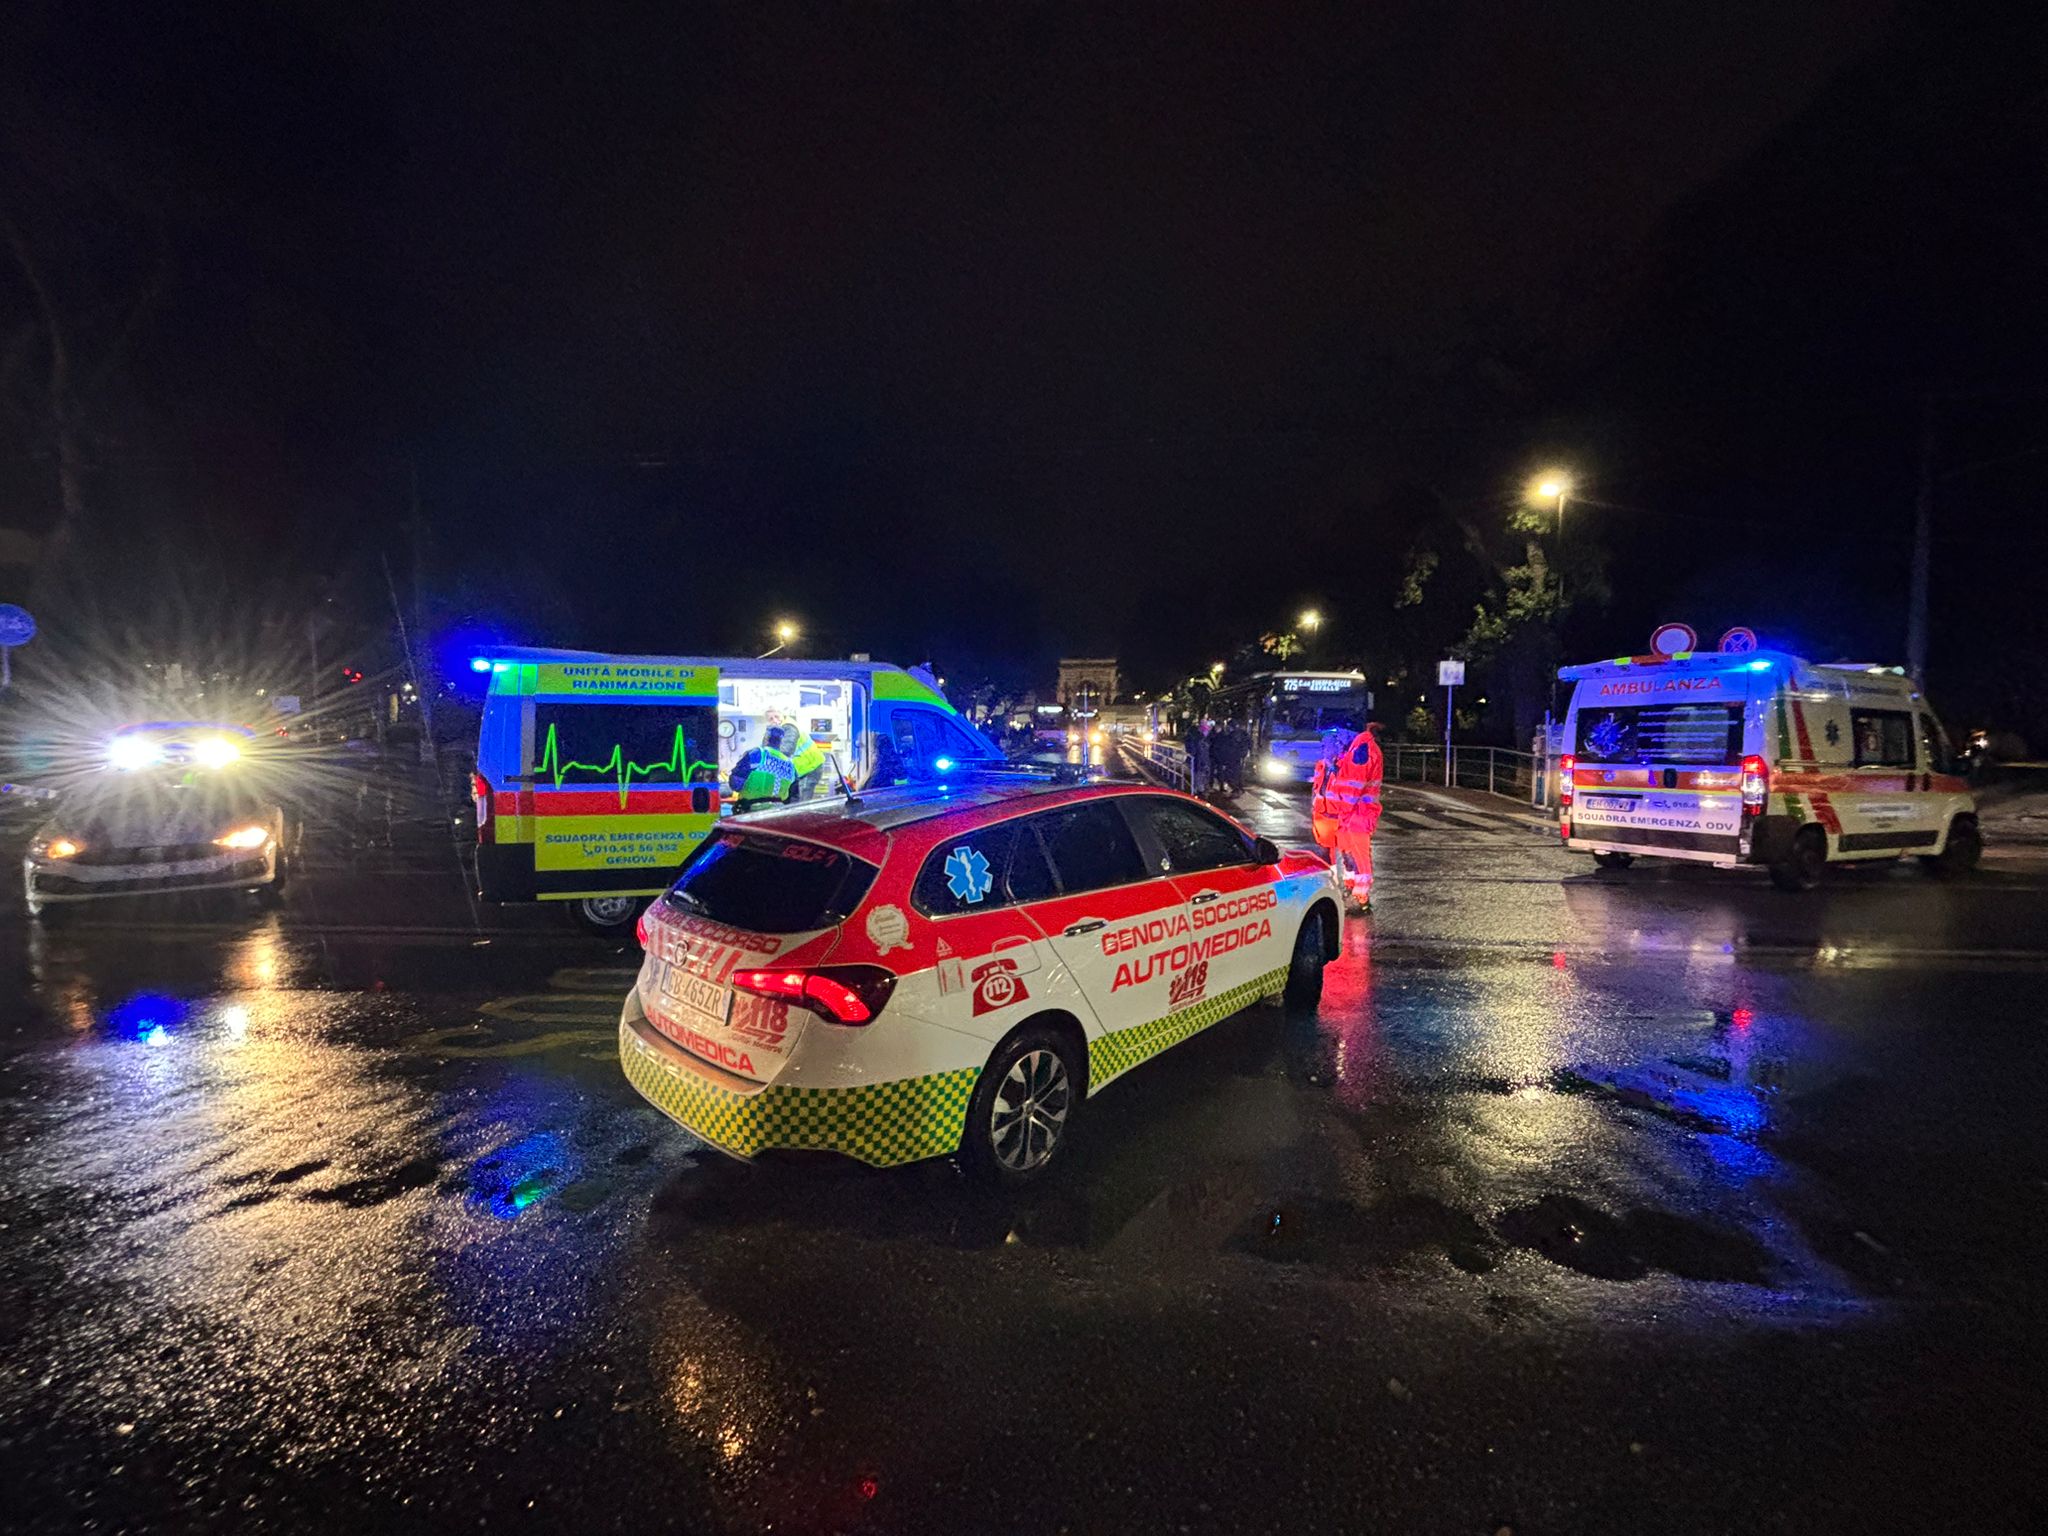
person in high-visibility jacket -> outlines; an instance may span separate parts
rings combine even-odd
[[[1374,726],[1369,725],[1333,755],[1326,753],[1314,770],[1311,808],[1312,828],[1316,841],[1327,850],[1353,904],[1360,908],[1369,908],[1373,876],[1371,839],[1380,819],[1384,765]]]
[[[778,711],[770,710],[766,716],[767,725],[780,730],[782,750],[792,759],[796,775],[796,786],[789,799],[802,800],[812,798],[826,767],[826,753],[795,721],[787,719]]]
[[[745,812],[764,805],[786,803],[798,781],[794,761],[782,748],[780,731],[771,727],[764,735],[762,745],[742,754],[735,764],[730,777],[730,786],[736,798],[738,812]]]

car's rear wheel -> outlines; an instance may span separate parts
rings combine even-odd
[[[977,1083],[970,1101],[961,1147],[962,1161],[978,1180],[1000,1187],[1020,1187],[1043,1178],[1063,1151],[1069,1137],[1073,1114],[1082,1096],[1081,1067],[1069,1038],[1048,1024],[1030,1024],[1019,1030],[995,1050]]]
[[[1786,854],[1769,868],[1772,882],[1780,890],[1791,892],[1809,891],[1819,883],[1827,861],[1826,834],[1818,827],[1810,826],[1800,830]]]
[[[631,895],[582,897],[569,903],[569,915],[575,925],[587,933],[610,942],[627,942],[633,938],[636,921],[645,904],[645,898]]]
[[[1937,876],[1948,879],[1961,878],[1972,872],[1981,860],[1983,849],[1982,834],[1974,817],[1958,816],[1952,821],[1942,852],[1922,860]]]
[[[1622,851],[1595,852],[1593,858],[1597,867],[1607,870],[1624,870],[1631,867],[1636,858],[1633,854]]]
[[[1327,920],[1322,910],[1314,910],[1305,918],[1297,936],[1282,996],[1286,1007],[1301,1010],[1313,1009],[1320,1002],[1327,951],[1325,925]]]

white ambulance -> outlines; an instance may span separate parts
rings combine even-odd
[[[1561,777],[1561,833],[1566,847],[1590,852],[1601,867],[1618,870],[1644,854],[1724,865],[1764,865],[1782,890],[1809,890],[1829,862],[1918,856],[1939,874],[1960,874],[1975,867],[1982,850],[1974,800],[1953,768],[1944,730],[1913,683],[1895,666],[1843,662],[1818,665],[1782,652],[1756,650],[1628,657],[1560,669],[1559,677],[1576,685],[1568,711]]]

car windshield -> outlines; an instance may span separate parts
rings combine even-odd
[[[812,931],[838,922],[856,907],[877,873],[875,866],[834,849],[801,840],[727,830],[712,835],[686,865],[667,896],[672,905],[723,924],[760,933],[782,934]]]

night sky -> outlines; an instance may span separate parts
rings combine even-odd
[[[1655,619],[1750,623],[1812,652],[1900,655],[1907,539],[1924,413],[1934,411],[1941,470],[2019,457],[1942,482],[1935,684],[2002,708],[1965,665],[1988,646],[2048,653],[2039,597],[2048,437],[2048,128],[2041,25],[2012,6],[1881,4],[906,5],[589,7],[276,4],[155,8],[63,2],[12,5],[4,29],[5,203],[100,338],[143,284],[157,289],[95,405],[95,516],[106,530],[289,587],[388,553],[409,580],[411,485],[420,491],[419,571],[440,600],[534,642],[682,651],[748,649],[774,615],[799,617],[813,644],[1034,680],[1059,653],[1116,652],[1142,681],[1162,682],[1316,602],[1334,617],[1330,651],[1382,664],[1398,640],[1390,599],[1408,548],[1442,507],[1497,523],[1530,471],[1569,463],[1591,500],[1574,522],[1612,551],[1614,603],[1571,620],[1572,651],[1636,650]],[[56,504],[29,414],[38,355],[14,342],[0,360],[9,395],[0,524],[46,528]],[[0,263],[0,337],[20,337],[30,308],[18,271]]]

